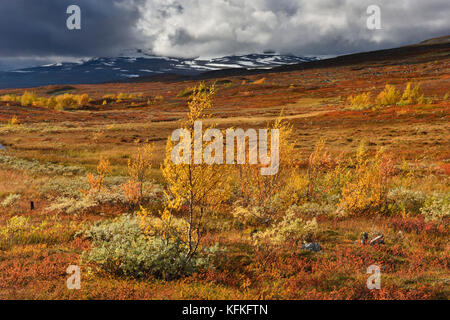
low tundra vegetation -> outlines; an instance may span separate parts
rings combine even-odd
[[[5,207],[10,207],[14,205],[21,199],[21,195],[19,194],[10,194],[1,202],[1,206],[7,208]]]
[[[73,238],[80,226],[80,225],[75,222],[70,223],[69,225],[63,224],[56,218],[50,219],[46,219],[40,223],[33,223],[29,217],[17,215],[8,219],[5,226],[0,228],[0,250],[7,250],[16,245],[22,245],[43,243],[49,245],[56,243],[63,243]]]
[[[208,240],[216,231],[233,230],[226,221],[233,219],[238,230],[249,230],[248,244],[256,252],[273,252],[288,247],[297,252],[303,244],[317,241],[326,242],[331,230],[321,226],[321,221],[329,219],[337,221],[367,217],[375,219],[383,217],[421,217],[428,223],[444,226],[448,223],[448,195],[427,194],[422,191],[402,188],[404,178],[400,165],[389,151],[382,148],[371,152],[363,142],[353,154],[332,154],[328,149],[324,140],[319,140],[305,168],[300,168],[296,163],[292,150],[292,126],[280,118],[268,127],[280,129],[281,161],[279,174],[275,176],[260,176],[258,165],[221,166],[200,164],[185,164],[175,165],[171,160],[172,145],[169,139],[166,148],[166,159],[161,168],[165,180],[160,193],[153,193],[145,187],[154,154],[152,146],[143,144],[128,160],[129,179],[120,186],[106,187],[105,179],[112,171],[112,164],[101,158],[96,175],[90,174],[86,177],[91,188],[85,191],[81,203],[55,204],[53,209],[72,214],[67,208],[82,211],[86,207],[94,207],[102,202],[99,198],[108,198],[108,194],[135,210],[124,216],[92,226],[83,235],[91,241],[92,247],[83,254],[83,261],[98,271],[110,273],[119,276],[141,278],[146,276],[165,279],[173,279],[221,269],[224,262],[219,256],[226,253],[226,247],[219,248]],[[193,125],[195,121],[207,116],[212,104],[215,87],[201,87],[192,90],[187,120],[180,125],[193,134]],[[222,227],[212,223],[215,218],[224,220]],[[155,206],[154,200],[159,198],[159,203]]]
[[[448,193],[446,194],[434,194],[427,198],[424,206],[420,209],[421,213],[425,218],[425,220],[430,221],[439,221],[448,220],[450,217],[450,194]]]
[[[303,218],[298,216],[294,210],[288,210],[282,219],[277,223],[273,224],[273,226],[262,231],[256,232],[254,235],[256,245],[265,244],[271,246],[282,246],[288,243],[298,247],[304,242],[309,242],[313,241],[318,229],[316,218],[310,220],[306,220]]]
[[[83,235],[92,241],[92,248],[83,254],[82,260],[115,275],[137,278],[152,277],[169,280],[186,276],[202,269],[207,269],[211,267],[211,258],[214,253],[215,248],[209,248],[196,256],[192,259],[188,259],[186,247],[181,239],[170,237],[165,237],[161,234],[152,234],[145,232],[141,225],[142,221],[139,217],[122,216],[112,221],[107,221],[91,227]]]
[[[27,246],[36,244],[56,255],[65,250],[72,252],[63,265],[80,264],[83,270],[83,295],[98,284],[125,294],[121,298],[136,292],[151,292],[147,298],[152,298],[160,292],[176,298],[296,299],[386,299],[446,298],[443,276],[448,272],[449,257],[447,247],[450,200],[447,176],[440,184],[416,168],[410,166],[387,148],[369,148],[365,142],[347,152],[331,152],[325,139],[318,139],[310,155],[306,159],[298,160],[295,148],[296,136],[292,125],[281,116],[267,124],[266,129],[280,129],[280,165],[278,175],[260,176],[261,165],[210,165],[193,163],[176,165],[171,161],[172,143],[168,138],[161,167],[155,165],[158,152],[154,145],[137,141],[133,146],[133,152],[125,156],[122,166],[108,159],[108,153],[100,154],[95,169],[78,166],[66,166],[16,158],[5,154],[0,154],[2,168],[28,173],[33,179],[25,198],[25,189],[5,192],[0,191],[0,206],[2,210],[0,233],[0,253],[6,255],[37,255],[41,260],[40,251],[27,252]],[[188,114],[178,125],[193,135],[194,122],[211,116],[216,87],[203,84],[183,91],[182,95],[188,97]],[[395,105],[422,103],[423,95],[417,87],[407,86],[403,94],[394,87],[389,85],[373,100],[369,94],[350,98],[349,103],[357,109]],[[382,290],[369,291],[366,287],[366,268],[372,264],[382,265],[384,277]],[[385,244],[364,247],[359,240],[364,231],[372,238],[384,234]],[[29,198],[37,199],[43,210],[24,212]],[[309,252],[303,245],[320,242],[321,252]],[[24,102],[33,104],[36,97],[28,93]],[[15,273],[14,283],[28,282]],[[125,96],[103,99],[132,99]],[[96,292],[95,297],[102,297],[104,292]]]

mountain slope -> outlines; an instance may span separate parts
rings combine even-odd
[[[174,75],[192,76],[208,71],[214,71],[226,69],[269,69],[276,67],[307,62],[316,60],[316,58],[309,58],[290,55],[279,55],[271,53],[221,57],[209,60],[173,58],[154,56],[137,51],[120,57],[108,58],[95,58],[77,63],[63,63],[3,72],[0,72],[0,88],[9,88],[32,87],[55,84],[87,84],[122,81],[149,76]]]

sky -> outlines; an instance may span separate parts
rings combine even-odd
[[[75,61],[92,57],[114,56],[138,48],[150,51],[157,55],[176,57],[199,57],[206,58],[237,54],[255,53],[267,51],[307,56],[336,55],[381,49],[416,43],[431,38],[450,34],[450,2],[446,0],[229,0],[10,0],[0,0],[0,70],[9,70],[64,61]],[[69,16],[66,12],[68,5],[78,5],[81,10],[81,30],[67,30],[66,21]],[[366,22],[369,15],[366,11],[369,5],[378,5],[381,10],[381,30],[368,30]]]

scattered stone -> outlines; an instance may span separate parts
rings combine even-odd
[[[370,245],[383,244],[384,244],[384,236],[382,235],[380,235],[376,237],[369,242]]]
[[[311,242],[313,243],[307,243],[303,244],[301,248],[305,250],[311,251],[314,252],[318,252],[322,250],[322,249],[319,243],[315,242]]]

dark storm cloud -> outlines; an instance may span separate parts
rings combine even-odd
[[[391,47],[413,43],[433,37],[450,34],[450,6],[448,0],[292,0],[38,0],[0,0],[0,69],[33,64],[41,64],[47,61],[70,60],[82,57],[114,55],[127,48],[141,48],[150,49],[161,55],[190,57],[199,56],[218,56],[228,54],[258,52],[269,50],[302,55],[332,55]],[[82,12],[82,31],[69,31],[66,27],[66,8],[72,4],[80,5]],[[367,7],[372,4],[381,6],[382,30],[368,30],[366,26]]]
[[[0,62],[0,68],[15,65],[26,65],[41,61],[49,61],[63,57],[72,58],[115,54],[122,49],[140,45],[142,39],[135,30],[140,14],[137,6],[144,1],[134,0],[53,0],[0,0]],[[66,22],[69,15],[66,13],[67,7],[72,4],[80,5],[82,17],[82,29],[73,31],[67,29]]]

